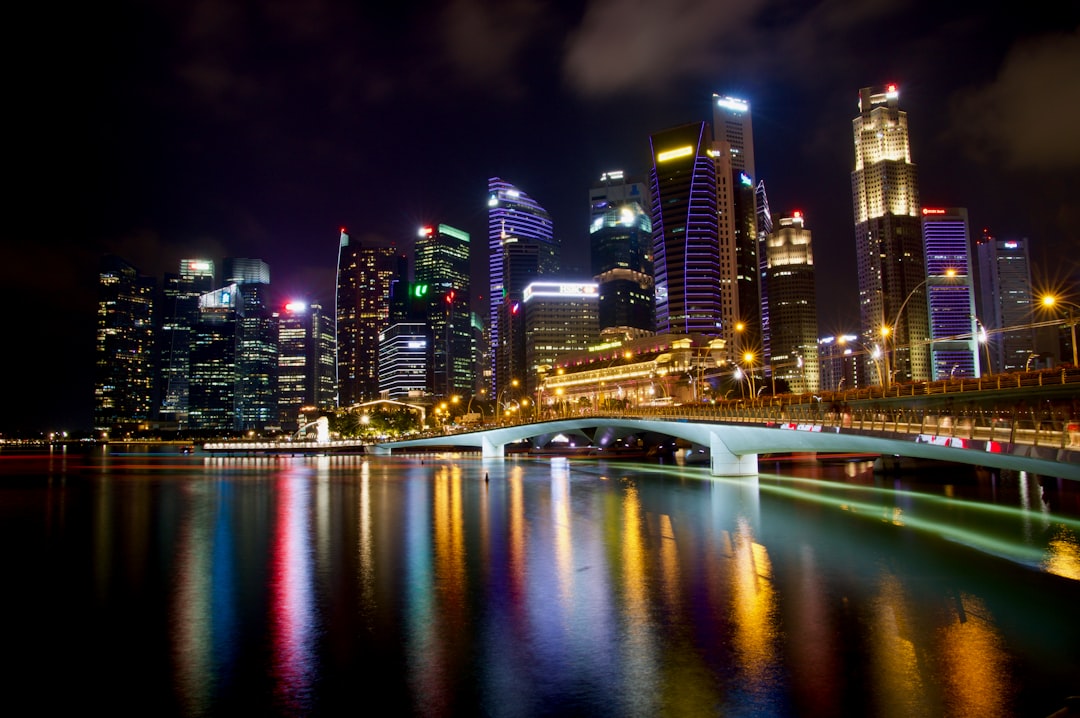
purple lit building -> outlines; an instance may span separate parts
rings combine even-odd
[[[927,276],[927,303],[930,328],[931,380],[979,376],[977,357],[977,339],[972,268],[970,256],[967,211],[963,208],[923,208],[923,237]]]

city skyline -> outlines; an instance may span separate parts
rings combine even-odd
[[[1070,128],[1080,57],[1076,8],[1054,8],[1029,18],[966,3],[942,9],[916,2],[884,8],[814,5],[797,17],[766,4],[748,8],[691,6],[658,17],[656,8],[589,3],[571,12],[539,5],[426,4],[371,13],[333,3],[250,16],[163,7],[118,17],[98,34],[62,47],[72,58],[71,94],[25,97],[26,119],[76,105],[82,114],[70,133],[44,141],[21,186],[34,202],[19,203],[18,227],[30,228],[29,209],[46,199],[61,210],[57,233],[40,242],[9,233],[5,299],[40,299],[38,310],[53,321],[18,317],[14,332],[30,347],[56,344],[55,357],[20,351],[12,367],[27,379],[6,393],[19,415],[6,418],[3,430],[73,426],[89,414],[91,378],[79,369],[91,359],[97,258],[111,251],[158,279],[184,257],[260,257],[271,267],[273,292],[331,305],[339,226],[363,241],[376,237],[406,246],[422,223],[447,222],[477,238],[485,236],[487,177],[500,176],[521,187],[552,213],[556,237],[571,253],[564,264],[587,270],[588,187],[606,170],[642,174],[648,167],[648,134],[683,123],[709,120],[713,92],[745,98],[753,109],[757,169],[775,213],[803,212],[814,231],[822,334],[853,330],[855,252],[850,210],[851,130],[859,87],[896,82],[904,95],[923,205],[968,208],[973,236],[986,227],[999,238],[1028,238],[1035,280],[1060,282],[1076,270],[1078,199],[1069,195],[1080,173],[1080,140]],[[63,291],[42,291],[39,278],[45,268]],[[616,26],[610,19],[628,13],[640,21]],[[484,27],[500,42],[474,42]]]

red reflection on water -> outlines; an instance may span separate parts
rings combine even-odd
[[[306,476],[285,476],[278,481],[275,530],[271,545],[270,566],[270,593],[271,643],[273,652],[271,672],[275,680],[275,694],[279,701],[290,709],[301,712],[309,707],[315,670],[312,643],[314,633],[311,578],[312,574],[309,523],[310,485]]]

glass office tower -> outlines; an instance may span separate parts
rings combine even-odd
[[[963,208],[923,208],[923,237],[927,276],[927,298],[931,345],[931,378],[935,380],[979,376],[977,356],[977,337],[972,266],[970,257],[967,210]]]

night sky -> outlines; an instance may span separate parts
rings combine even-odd
[[[486,263],[486,180],[493,175],[512,181],[552,212],[568,278],[587,276],[587,188],[604,170],[648,171],[649,133],[689,121],[710,120],[712,92],[740,97],[751,103],[757,168],[774,212],[802,210],[813,233],[821,335],[858,328],[850,179],[858,88],[895,82],[909,122],[923,205],[968,207],[973,235],[988,227],[998,238],[1029,237],[1038,284],[1077,287],[1080,207],[1080,3],[990,6],[984,2],[938,3],[898,0],[658,2],[609,0],[554,4],[532,0],[371,3],[337,1],[237,3],[218,0],[128,2],[41,8],[10,26],[24,48],[9,67],[8,114],[17,127],[9,133],[9,201],[16,220],[5,234],[0,282],[14,323],[8,336],[2,432],[90,427],[96,271],[101,254],[115,252],[158,280],[186,257],[257,257],[269,262],[273,294],[331,303],[340,226],[356,239],[393,241],[407,251],[421,222],[446,222],[472,233],[477,268]]]

